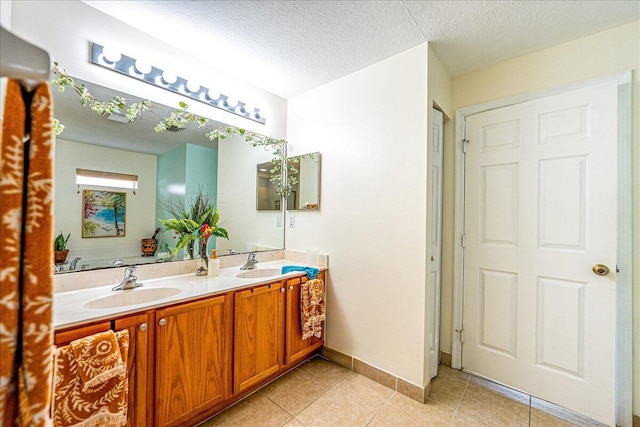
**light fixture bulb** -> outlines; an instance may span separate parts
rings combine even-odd
[[[205,96],[206,100],[209,101],[216,101],[220,98],[221,94],[218,90],[212,89],[210,89]]]
[[[121,59],[122,55],[119,51],[109,46],[105,46],[104,48],[103,46],[103,56],[106,62],[112,64],[117,62]]]
[[[253,105],[249,104],[244,104],[242,108],[242,111],[243,113],[251,115],[254,111],[255,107]]]
[[[238,102],[237,98],[235,98],[230,96],[226,98],[225,105],[227,108],[234,109],[237,107]]]
[[[177,80],[177,76],[175,73],[168,71],[163,71],[162,78],[162,79],[165,84],[170,85],[176,82]]]
[[[195,82],[196,81],[189,80],[188,82],[187,80],[186,88],[188,92],[193,93],[197,93],[200,89],[200,84]]]
[[[147,62],[143,60],[137,59],[135,62],[135,71],[139,73],[140,74],[147,74],[151,72],[152,68],[152,66]]]

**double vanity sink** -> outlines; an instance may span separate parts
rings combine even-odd
[[[199,277],[194,274],[190,274],[138,281],[144,285],[135,289],[112,291],[113,285],[96,287],[87,289],[54,293],[54,329],[63,328],[131,312],[136,312],[169,304],[260,284],[286,277],[301,275],[300,271],[281,274],[283,265],[293,265],[297,263],[281,260],[258,264],[257,268],[250,270],[241,270],[237,267],[221,269],[219,277]]]

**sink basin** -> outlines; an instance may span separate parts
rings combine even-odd
[[[261,269],[247,270],[237,274],[236,277],[241,278],[261,278],[277,276],[281,275],[281,268],[264,268],[266,269]]]
[[[114,293],[105,297],[93,300],[85,304],[85,308],[94,309],[99,309],[119,307],[139,304],[151,302],[169,297],[177,294],[181,292],[181,288],[169,287],[158,287],[156,288],[139,288],[130,290],[114,291]]]

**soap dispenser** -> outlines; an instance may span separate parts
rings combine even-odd
[[[217,256],[217,250],[213,249],[210,256],[209,261],[208,272],[208,276],[215,277],[219,276],[220,270],[220,261]]]

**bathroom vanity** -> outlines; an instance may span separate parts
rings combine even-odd
[[[128,368],[129,378],[129,424],[135,426],[174,426],[195,425],[234,403],[310,357],[323,346],[323,340],[313,337],[303,341],[300,320],[300,304],[301,284],[308,280],[304,272],[278,273],[281,262],[263,264],[243,277],[237,268],[222,269],[219,278],[197,277],[192,274],[144,281],[143,288],[123,291],[111,291],[109,287],[57,293],[54,297],[55,344],[64,345],[73,340],[102,331],[128,329],[130,336]],[[128,300],[120,299],[114,292],[132,296]],[[162,298],[144,302],[134,298],[151,299],[154,295]],[[326,271],[321,269],[318,277],[324,280]],[[146,292],[145,296],[133,297],[142,290]],[[170,292],[165,289],[179,289]]]

